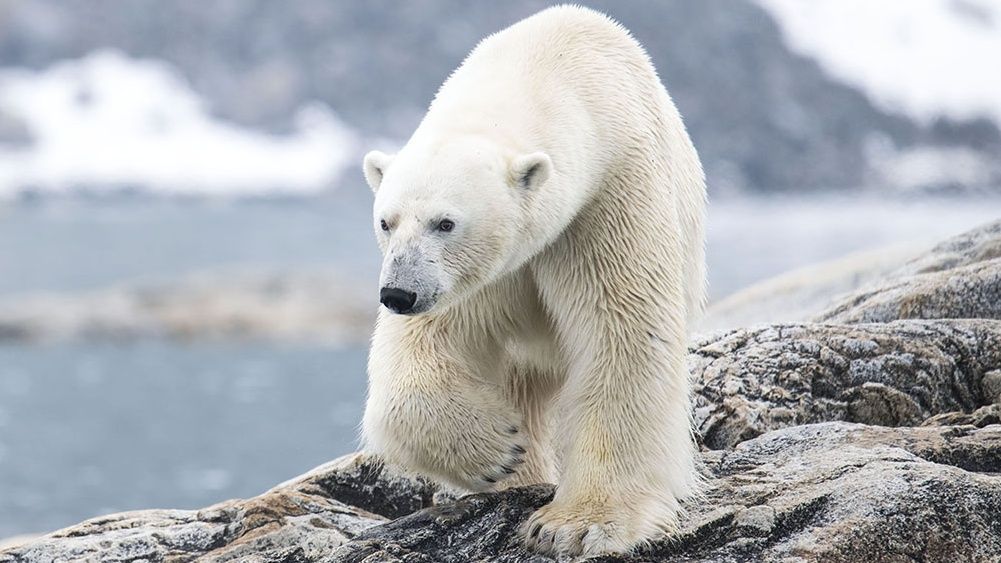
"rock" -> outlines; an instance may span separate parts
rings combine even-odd
[[[1001,556],[1001,451],[1001,425],[891,428],[836,422],[801,426],[772,431],[729,450],[706,451],[703,458],[709,475],[705,499],[692,504],[682,532],[674,541],[659,541],[632,556],[599,558],[606,562],[794,560],[897,560],[902,557],[928,561],[993,560]],[[424,481],[396,476],[366,456],[347,456],[253,499],[227,502],[199,511],[156,510],[135,512],[95,519],[0,552],[0,562],[71,561],[207,561],[364,563],[550,562],[554,559],[525,552],[516,533],[531,512],[551,499],[553,487],[544,485],[473,495],[439,506],[428,506],[435,487]]]
[[[981,382],[981,392],[985,401],[1001,402],[1001,369],[993,370],[985,374]]]
[[[842,323],[883,322],[899,319],[986,318],[1001,319],[1001,258],[958,268],[916,275],[904,278],[890,284],[856,293],[816,317],[816,321]]]
[[[878,295],[880,300],[897,303],[888,291],[913,292],[937,282],[935,277],[913,278],[920,275],[947,271],[1001,258],[1001,221],[996,221],[949,239],[923,252],[921,245],[900,245],[858,252],[844,257],[795,270],[758,283],[737,292],[709,306],[700,324],[702,331],[726,330],[762,323],[796,322],[813,319],[842,322],[838,308],[851,309],[865,302],[869,308],[877,304],[866,300]],[[958,318],[965,315],[957,309],[913,311],[901,317],[898,309],[881,312],[879,317],[871,313],[862,321],[883,321],[894,318]],[[910,279],[911,283],[891,285],[887,282],[899,282]],[[947,307],[954,307],[958,300],[952,299]],[[966,280],[963,284],[976,284],[976,280]],[[837,306],[831,307],[834,298],[839,298]],[[974,316],[983,317],[991,313],[981,312]],[[954,278],[965,276],[961,270]],[[924,299],[936,299],[934,294]],[[949,296],[936,297],[942,301]],[[851,322],[859,322],[846,316]]]
[[[932,415],[954,411],[971,411],[996,399],[982,394],[983,381],[1001,361],[1001,322],[989,320],[946,320],[938,321],[897,321],[893,323],[852,325],[791,324],[737,330],[703,339],[693,346],[688,362],[696,382],[695,420],[705,445],[714,449],[728,448],[773,429],[809,423],[838,420],[893,426],[917,425]]]
[[[704,501],[692,504],[684,531],[674,542],[660,541],[632,556],[594,559],[607,562],[691,561],[878,561],[915,560],[938,561],[992,560],[1001,556],[1001,476],[987,473],[1001,471],[1001,426],[978,429],[962,427],[892,429],[844,423],[827,423],[778,430],[742,444],[732,451],[707,452],[705,462],[712,475]],[[472,495],[449,505],[428,509],[364,531],[323,561],[342,563],[554,561],[522,550],[515,532],[528,515],[551,498],[552,487],[536,486],[492,494]]]
[[[709,305],[698,326],[701,332],[725,330],[765,323],[795,322],[808,320],[828,308],[833,298],[886,279],[889,273],[897,270],[925,248],[920,245],[900,245],[853,253],[847,256],[794,270],[752,285]]]
[[[910,261],[893,272],[892,277],[897,278],[905,276],[948,270],[990,260],[1001,257],[1001,220],[982,226],[949,239],[937,245],[929,251]]]
[[[652,549],[648,560],[723,561],[823,560],[827,561],[894,560],[956,561],[991,560],[1001,556],[1001,489],[997,489],[1001,476],[986,473],[1001,470],[1001,428],[885,428],[842,423],[826,423],[774,431],[707,460],[715,477],[706,499],[694,510],[689,528],[676,545]]]
[[[549,502],[553,495],[553,486],[539,485],[490,494],[477,494],[464,497],[452,503],[420,511],[358,536],[326,560],[331,563],[349,562],[382,563],[396,562],[433,563],[480,561],[515,562],[541,562],[553,559],[530,554],[522,547],[518,532],[521,525],[535,509]]]
[[[28,534],[19,535],[0,539],[0,550],[8,549],[27,543],[32,540],[36,539],[39,535]]]
[[[331,552],[365,529],[429,506],[436,487],[427,481],[398,476],[388,471],[377,461],[362,455],[350,455],[325,465],[254,498],[228,501],[200,510],[143,510],[96,518],[42,537],[28,540],[0,552],[0,563],[67,561],[207,561],[211,562],[248,561],[314,561]]]
[[[852,323],[867,322],[885,322],[898,319],[924,318],[982,318],[1001,319],[1001,221],[984,226],[944,242],[890,274],[889,280],[856,292],[844,298],[814,318],[820,322]]]
[[[991,425],[1001,424],[1001,405],[997,404],[992,404],[977,409],[970,413],[960,411],[956,412],[944,413],[936,415],[925,420],[922,424],[924,426],[937,426],[970,425],[981,428]]]
[[[776,511],[773,507],[766,505],[757,505],[745,508],[736,513],[734,517],[734,527],[752,530],[758,532],[754,535],[769,535],[776,526]]]

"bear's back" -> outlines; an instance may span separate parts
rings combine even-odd
[[[604,14],[581,6],[564,5],[550,8],[542,11],[484,39],[470,54],[457,72],[466,67],[488,68],[495,72],[508,68],[521,72],[523,76],[554,74],[574,82],[580,82],[606,74],[605,78],[624,73],[635,73],[637,69],[647,70],[653,68],[646,53],[625,28]]]
[[[668,119],[680,120],[646,52],[624,27],[599,12],[579,6],[557,6],[538,13],[484,39],[444,83],[432,103],[427,119],[441,123],[453,122],[457,119],[477,121],[471,115],[480,115],[483,122],[501,120],[515,130],[524,132],[534,124],[545,123],[551,129],[574,130],[583,136],[588,132],[603,131],[605,135],[622,135],[621,143],[647,129],[653,121],[650,116],[676,114]]]

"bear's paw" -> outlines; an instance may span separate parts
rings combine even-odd
[[[561,502],[558,495],[551,504],[542,507],[530,516],[522,530],[526,546],[533,551],[556,556],[589,557],[602,555],[626,553],[637,547],[677,529],[677,512],[665,506],[662,510],[644,510],[638,506],[618,505],[614,503],[576,502]]]
[[[500,488],[504,482],[509,480],[516,476],[524,463],[527,451],[518,426],[513,424],[507,426],[502,432],[498,432],[496,438],[486,443],[490,445],[479,450],[477,455],[471,457],[469,465],[465,467],[457,480],[462,487],[474,491],[486,491]]]

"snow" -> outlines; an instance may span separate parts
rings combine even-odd
[[[331,187],[355,154],[355,137],[326,106],[317,103],[300,108],[292,134],[277,136],[226,122],[211,115],[207,106],[173,67],[159,61],[134,59],[115,51],[98,51],[78,60],[63,61],[41,71],[0,68],[0,114],[24,123],[32,141],[24,146],[0,145],[0,197],[13,195],[27,188],[48,192],[63,192],[79,188],[94,190],[136,188],[165,193],[227,195],[279,192],[308,193]]]
[[[813,58],[833,77],[865,91],[875,103],[885,109],[904,113],[926,122],[942,116],[958,119],[986,118],[1001,122],[1001,0],[757,0],[777,21],[790,48],[803,55]]]

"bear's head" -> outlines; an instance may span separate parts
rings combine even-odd
[[[552,170],[552,162],[545,153],[510,154],[491,142],[481,138],[466,137],[445,143],[410,143],[393,157],[378,151],[369,152],[364,159],[364,174],[375,194],[374,219],[376,235],[384,257],[380,282],[380,300],[392,313],[417,314],[448,307],[521,265],[525,259],[518,247],[525,237],[532,194],[546,182]]]

